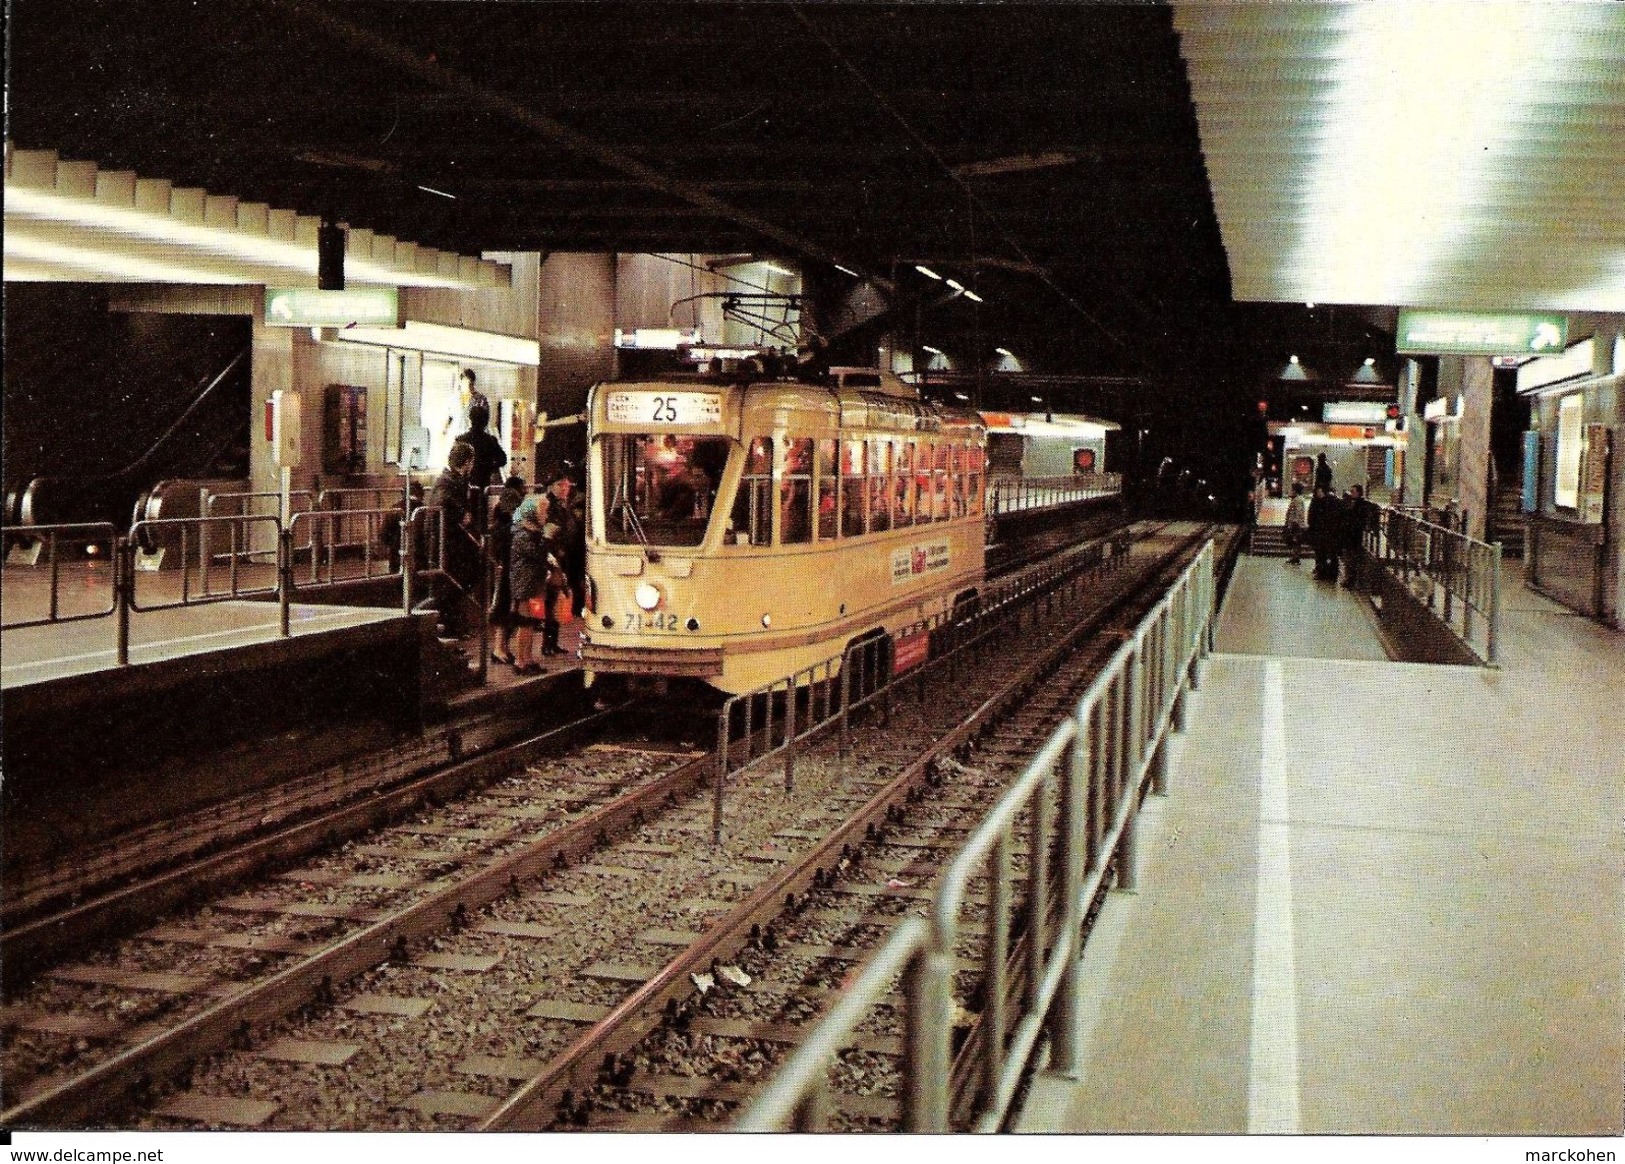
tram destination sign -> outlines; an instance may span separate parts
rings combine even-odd
[[[1538,354],[1562,352],[1567,344],[1568,329],[1566,316],[1561,314],[1508,312],[1498,313],[1404,309],[1399,312],[1396,333],[1396,352],[1403,354],[1510,355],[1527,353]]]
[[[606,411],[608,421],[617,424],[644,424],[658,426],[720,424],[722,417],[720,394],[685,391],[643,392],[611,391],[607,396]]]

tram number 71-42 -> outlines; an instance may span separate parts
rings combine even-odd
[[[625,628],[628,632],[676,632],[681,624],[676,614],[662,612],[646,613],[639,611],[630,611],[626,613]]]

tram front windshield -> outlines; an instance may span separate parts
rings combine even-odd
[[[648,544],[664,546],[694,546],[702,543],[732,442],[728,437],[652,433],[607,435],[603,439],[606,512],[603,526],[607,542],[614,544]]]

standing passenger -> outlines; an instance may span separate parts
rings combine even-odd
[[[1307,525],[1316,563],[1314,575],[1317,580],[1335,582],[1337,578],[1338,500],[1326,490],[1317,486],[1308,510]]]
[[[475,532],[482,533],[486,530],[486,488],[500,479],[500,471],[507,465],[507,455],[498,439],[486,430],[490,419],[488,407],[481,403],[475,403],[469,410],[469,430],[459,436],[458,440],[469,445],[474,451],[474,460],[469,474],[471,491],[476,495],[471,501]]]
[[[1294,483],[1292,487],[1292,496],[1286,512],[1284,528],[1284,539],[1289,549],[1291,564],[1296,565],[1301,562],[1301,551],[1307,525],[1309,504],[1304,495],[1304,486],[1300,483]]]
[[[1317,459],[1314,480],[1314,484],[1317,491],[1322,490],[1331,495],[1333,484],[1333,471],[1324,453],[1319,453]]]
[[[446,636],[460,639],[466,633],[468,596],[473,592],[479,566],[478,541],[469,504],[468,472],[474,461],[474,449],[459,440],[451,446],[447,466],[436,482],[430,503],[442,511],[444,574],[436,577],[436,606]]]
[[[537,497],[527,497],[519,505],[513,518],[510,557],[510,585],[515,629],[512,645],[515,672],[522,675],[539,674],[542,669],[534,656],[534,636],[536,627],[544,622],[549,576],[553,566],[549,559],[541,503]]]
[[[514,664],[510,643],[514,623],[510,570],[513,518],[524,498],[524,480],[517,475],[507,479],[492,516],[486,547],[495,577],[490,612],[491,621],[496,629],[497,641],[491,655],[492,662]]]

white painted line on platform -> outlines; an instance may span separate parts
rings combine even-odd
[[[137,654],[151,654],[174,645],[237,636],[250,635],[267,627],[277,625],[274,617],[263,622],[250,623],[240,627],[131,645],[129,651],[132,658]],[[50,658],[7,665],[2,668],[4,672],[21,672],[98,659],[116,657],[116,647],[83,654]],[[351,617],[354,612],[346,610],[327,613],[303,615],[297,619],[299,626]],[[281,637],[279,633],[273,640],[255,639],[243,645],[254,645],[260,642],[280,641]],[[157,655],[158,661],[171,656]]]
[[[1295,960],[1289,839],[1289,806],[1283,670],[1278,660],[1265,666],[1262,717],[1258,858],[1247,1132],[1251,1134],[1296,1134],[1301,1132]]]

